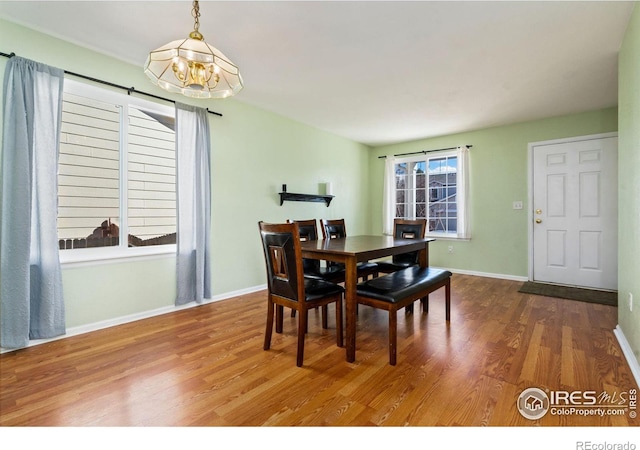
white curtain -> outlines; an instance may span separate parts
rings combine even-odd
[[[395,214],[395,157],[391,156],[387,156],[385,162],[384,184],[383,203],[383,234],[388,235],[393,235],[394,229],[393,225]]]
[[[459,212],[458,217],[458,226],[457,237],[463,239],[470,239],[469,212],[469,149],[466,147],[458,147],[457,152],[458,168],[457,185],[457,203],[458,203],[457,207]]]
[[[15,56],[7,62],[4,78],[2,162],[2,204],[0,220],[0,346],[7,348],[19,348],[27,346],[30,339],[51,338],[65,333],[65,315],[57,234],[57,178],[64,71]]]
[[[205,298],[211,298],[211,274],[210,251],[211,216],[210,136],[207,109],[176,103],[176,183],[177,205],[177,289],[176,306],[192,302],[202,303]]]

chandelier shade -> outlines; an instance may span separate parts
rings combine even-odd
[[[194,1],[193,15],[195,19],[195,26],[188,38],[175,40],[150,52],[145,64],[144,72],[151,80],[155,84],[168,91],[195,98],[223,98],[235,95],[243,88],[243,82],[238,67],[229,60],[224,54],[214,47],[206,43],[203,37],[198,31],[199,23],[199,11],[198,2]]]

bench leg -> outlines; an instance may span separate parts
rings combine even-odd
[[[395,367],[396,363],[397,343],[397,310],[393,308],[389,310],[389,364]]]
[[[428,293],[426,296],[420,299],[421,305],[422,303],[423,314],[427,314],[429,311],[429,298]]]
[[[323,329],[327,329],[328,327],[328,309],[327,305],[323,305],[321,308],[322,320],[322,327]]]
[[[337,300],[335,305],[336,309],[336,315],[335,313],[336,321],[337,346],[343,348],[343,328],[342,305],[342,294],[340,294],[340,298]]]

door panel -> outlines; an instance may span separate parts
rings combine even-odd
[[[537,281],[612,290],[617,289],[617,137],[608,137],[553,144],[536,145],[532,147],[533,155],[533,280]]]

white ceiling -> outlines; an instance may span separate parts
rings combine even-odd
[[[617,55],[634,3],[614,1],[499,1],[495,2],[429,1],[200,1],[200,30],[207,42],[223,51],[241,70],[245,86],[236,99],[359,142],[375,146],[602,108],[617,105]],[[0,1],[0,17],[40,30],[140,66],[142,70],[148,51],[187,35],[194,28],[190,1]],[[0,48],[6,54],[13,49]]]

